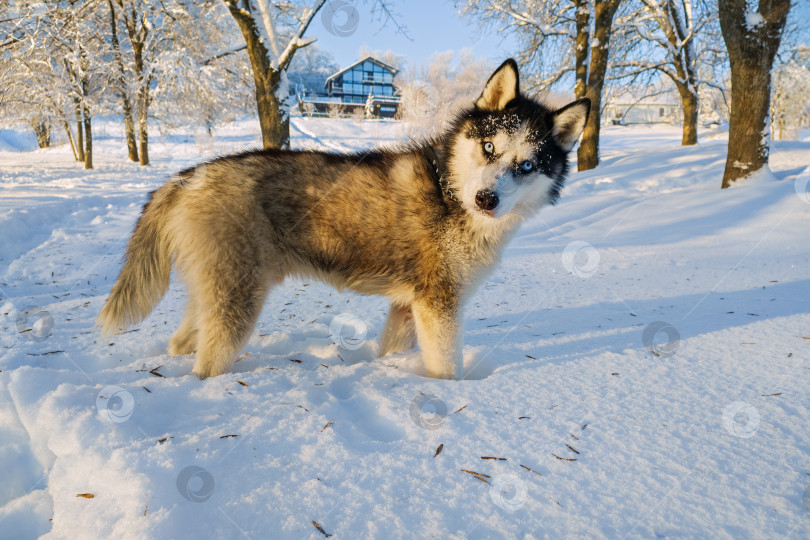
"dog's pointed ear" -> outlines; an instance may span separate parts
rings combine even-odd
[[[511,58],[503,63],[493,74],[489,79],[482,93],[474,105],[479,109],[487,111],[500,111],[506,109],[509,104],[519,96],[519,76],[517,63]]]
[[[562,149],[567,152],[571,150],[581,134],[587,121],[590,112],[591,102],[589,98],[582,98],[571,103],[554,112],[553,115],[553,122],[552,135]]]

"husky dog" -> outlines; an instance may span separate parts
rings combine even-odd
[[[568,169],[567,156],[582,132],[590,110],[590,101],[583,98],[555,111],[520,93],[517,63],[510,58],[496,70],[473,105],[459,114],[443,134],[425,142],[397,149],[344,154],[311,151],[261,150],[220,158],[181,173],[150,195],[128,245],[124,266],[98,319],[105,334],[141,321],[166,292],[173,263],[188,286],[188,305],[184,318],[168,347],[169,355],[197,354],[193,371],[200,379],[227,372],[251,334],[269,290],[289,276],[316,277],[339,289],[388,296],[392,305],[380,340],[379,357],[421,346],[426,374],[439,378],[462,377],[462,306],[498,262],[503,247],[522,221],[558,198]]]

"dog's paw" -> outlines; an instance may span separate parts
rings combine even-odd
[[[428,377],[438,379],[453,380],[457,379],[456,374],[452,371],[448,371],[444,370],[440,371],[436,371],[428,370],[426,374]]]

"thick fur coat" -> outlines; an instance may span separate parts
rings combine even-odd
[[[145,206],[127,249],[125,265],[98,320],[106,333],[140,322],[167,290],[173,263],[189,289],[188,307],[182,323],[170,341],[169,354],[197,354],[193,372],[202,378],[226,373],[251,334],[269,290],[289,276],[316,277],[340,289],[389,297],[392,306],[380,341],[379,356],[411,349],[419,341],[429,377],[461,377],[462,306],[497,262],[504,245],[520,222],[544,205],[556,202],[567,171],[567,155],[583,129],[590,103],[582,99],[554,112],[519,92],[517,64],[509,59],[492,75],[475,104],[461,114],[441,137],[405,148],[345,154],[308,151],[261,150],[220,158],[181,173],[155,192]]]

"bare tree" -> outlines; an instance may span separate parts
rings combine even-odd
[[[580,95],[582,91],[575,91],[576,98],[587,97],[591,99],[591,113],[588,118],[577,153],[579,170],[587,170],[595,168],[599,162],[599,135],[601,123],[601,104],[609,55],[609,46],[613,30],[613,19],[622,0],[593,0],[593,38],[589,41],[590,61],[585,71],[585,54],[579,50],[580,43],[587,43],[590,35],[588,23],[585,17],[588,0],[574,0],[581,5],[577,9],[576,25],[577,35],[577,82],[575,89],[585,86],[584,94]]]
[[[289,89],[286,74],[292,60],[297,51],[315,42],[315,38],[304,38],[305,33],[316,15],[327,4],[327,0],[312,0],[311,7],[302,7],[295,2],[275,2],[268,0],[222,0],[236,22],[244,38],[254,77],[256,103],[264,148],[281,148],[289,145]],[[379,18],[384,18],[383,25],[391,21],[399,32],[407,36],[405,29],[399,25],[384,0],[373,0],[371,12]]]
[[[108,70],[99,60],[107,54],[106,42],[104,38],[102,14],[99,4],[95,2],[67,1],[42,2],[43,6],[33,6],[39,32],[30,34],[33,47],[41,47],[47,53],[51,72],[66,82],[63,91],[72,98],[75,108],[77,131],[77,155],[82,159],[85,169],[93,169],[93,146],[92,123],[96,108],[103,107],[104,96],[111,82]]]
[[[105,55],[105,43],[99,31],[99,11],[94,3],[65,0],[53,0],[42,2],[19,2],[3,21],[2,53],[9,59],[8,85],[4,85],[4,94],[8,95],[12,119],[32,125],[41,144],[47,144],[51,124],[60,123],[64,126],[77,160],[84,163],[85,168],[93,168],[92,111],[102,103],[108,77],[95,60]],[[77,136],[73,137],[69,123],[75,121]]]
[[[135,100],[137,109],[138,123],[139,163],[144,166],[149,164],[148,136],[148,118],[151,101],[150,88],[155,74],[153,62],[159,51],[158,43],[162,40],[158,33],[163,27],[163,23],[167,24],[165,14],[159,6],[153,5],[147,0],[115,0],[118,6],[117,12],[121,18],[129,41],[129,47],[134,67],[136,94]],[[127,91],[122,88],[123,93]]]
[[[117,18],[114,0],[107,0],[110,13],[111,43],[117,75],[117,84],[122,103],[122,110],[124,118],[125,135],[129,159],[135,162],[139,162],[139,156],[133,116],[133,107],[129,92],[129,86],[126,81],[128,77],[124,62],[118,37],[117,24]]]
[[[371,49],[365,45],[362,45],[358,52],[357,60],[362,60],[370,56],[384,63],[401,71],[406,67],[407,59],[406,55],[399,54],[391,50],[375,50]]]
[[[303,38],[314,17],[327,1],[316,0],[311,7],[293,11],[289,5],[281,5],[265,0],[223,0],[230,13],[237,23],[245,41],[254,77],[256,102],[264,148],[280,148],[289,145],[289,92],[285,73],[296,51],[314,42],[315,38]],[[298,21],[297,28],[290,33],[283,32],[284,23],[291,24],[291,18]],[[282,33],[277,30],[282,25]]]
[[[339,103],[335,103],[327,105],[327,113],[328,117],[334,119],[339,118],[345,115],[346,111],[345,107]]]
[[[638,0],[624,16],[626,20],[620,25],[623,33],[622,48],[616,52],[619,57],[612,67],[615,73],[612,78],[625,80],[647,72],[655,72],[665,75],[674,83],[681,100],[683,115],[682,145],[696,144],[699,106],[699,90],[702,85],[718,86],[712,81],[700,79],[701,62],[715,61],[714,48],[710,46],[702,47],[698,40],[706,36],[707,41],[719,40],[719,32],[712,32],[717,24],[715,0]]]
[[[324,91],[324,80],[331,75],[340,70],[340,66],[329,51],[321,50],[317,43],[313,44],[297,52],[287,71],[288,78],[292,93],[305,95],[312,93],[316,94]]]
[[[206,75],[222,73],[219,67],[202,65],[204,56],[234,36],[223,36],[223,28],[218,24],[220,15],[227,16],[221,4],[215,0],[107,0],[110,10],[117,19],[110,24],[113,55],[116,66],[125,119],[125,126],[130,158],[136,155],[131,145],[134,134],[132,114],[127,114],[128,108],[137,112],[138,159],[141,165],[149,165],[149,119],[154,117],[152,109],[159,94],[170,99],[178,94],[163,87],[176,85],[188,89],[205,87],[212,80]],[[116,20],[121,23],[126,32],[126,45],[117,39]],[[220,105],[207,98],[203,107],[212,112]],[[168,110],[177,111],[180,107],[166,100],[161,106]],[[210,132],[213,120],[210,115],[204,120]],[[199,67],[196,74],[186,70],[190,66]],[[188,78],[186,82],[179,82],[180,74]],[[221,58],[210,57],[209,63]]]
[[[746,177],[767,166],[769,154],[769,132],[768,119],[771,90],[771,70],[791,5],[791,0],[760,0],[758,8],[753,11],[752,0],[719,0],[719,18],[723,36],[728,50],[731,69],[731,107],[728,154],[721,188],[728,188],[738,179]]]
[[[786,133],[810,124],[810,102],[807,98],[810,94],[810,47],[801,47],[793,50],[788,59],[780,62],[773,72],[773,85],[770,104],[771,124],[771,138],[776,139],[783,139]]]
[[[435,135],[448,122],[452,119],[461,107],[466,107],[478,97],[478,87],[492,72],[494,68],[489,61],[476,57],[470,49],[463,49],[455,53],[451,51],[434,54],[427,62],[410,66],[397,76],[401,97],[401,101],[398,112],[400,118],[405,121],[404,128],[407,135],[413,138]]]
[[[222,123],[248,111],[254,106],[252,75],[246,51],[229,51],[228,55],[220,52],[233,46],[233,41],[241,37],[236,33],[229,12],[216,0],[216,9],[198,15],[193,13],[190,22],[176,26],[183,33],[171,39],[177,45],[164,52],[159,68],[159,81],[152,93],[156,104],[154,117],[163,128],[174,128],[181,123],[202,124],[209,136],[213,136],[214,129]]]
[[[217,55],[239,39],[230,15],[219,0],[19,0],[0,17],[0,100],[4,120],[32,126],[41,145],[49,144],[54,127],[62,126],[76,158],[90,168],[93,163],[92,116],[123,110],[125,135],[130,159],[138,159],[144,165],[148,163],[148,119],[156,118],[166,125],[188,119],[204,124],[210,133],[215,125],[234,110],[243,111],[247,100],[246,84],[249,71],[246,54]]]

